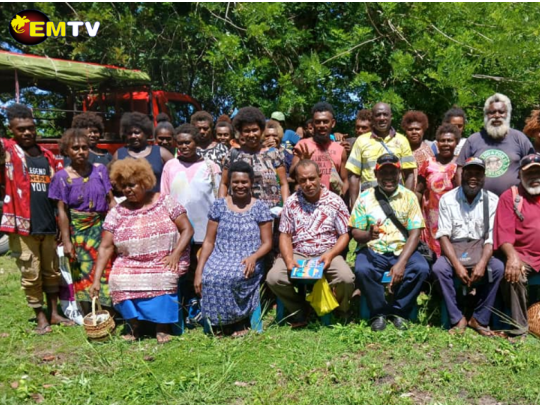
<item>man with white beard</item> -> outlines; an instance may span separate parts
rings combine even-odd
[[[528,329],[527,306],[527,280],[530,276],[538,273],[540,269],[540,239],[537,232],[540,227],[540,154],[530,154],[521,159],[519,175],[520,184],[504,192],[500,198],[495,217],[494,232],[494,248],[503,253],[506,259],[504,279],[501,284],[501,288],[506,305],[510,307],[513,327],[509,334],[517,336],[526,334]]]
[[[484,106],[484,128],[479,132],[475,133],[468,138],[463,147],[457,160],[458,167],[457,182],[461,185],[461,173],[465,161],[471,157],[478,157],[486,161],[486,175],[485,188],[499,196],[513,185],[517,185],[519,181],[518,177],[519,163],[523,157],[534,152],[531,142],[522,132],[510,128],[510,123],[512,108],[509,98],[502,94],[497,93],[487,99]]]

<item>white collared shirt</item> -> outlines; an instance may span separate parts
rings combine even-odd
[[[485,244],[493,244],[493,227],[495,214],[498,202],[498,198],[494,193],[484,190],[476,196],[471,205],[469,204],[464,194],[462,187],[457,187],[442,196],[439,205],[439,209],[438,230],[436,234],[437,239],[446,236],[452,241],[462,239],[478,240],[483,238],[484,234],[484,222],[483,203],[486,193],[489,197],[489,233]]]

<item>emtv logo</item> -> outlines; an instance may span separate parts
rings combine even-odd
[[[80,32],[85,29],[90,37],[96,37],[100,26],[100,22],[93,22],[73,21],[53,23],[49,19],[45,14],[37,10],[25,10],[16,14],[12,19],[10,23],[9,29],[12,36],[16,41],[25,45],[35,45],[44,41],[49,37],[66,37],[69,30],[72,37],[78,37]]]

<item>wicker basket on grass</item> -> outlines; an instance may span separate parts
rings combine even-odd
[[[102,309],[101,305],[97,297],[94,297],[92,301],[92,312],[84,317],[83,322],[84,328],[89,339],[95,341],[103,341],[107,339],[116,326],[113,318],[108,311]],[[96,301],[98,306],[98,311],[96,311]]]
[[[538,302],[529,307],[528,312],[529,331],[533,334],[538,337],[540,337],[540,302]]]

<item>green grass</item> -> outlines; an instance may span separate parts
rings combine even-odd
[[[530,336],[525,343],[513,345],[504,340],[483,338],[469,331],[462,337],[454,337],[437,327],[414,324],[409,331],[400,332],[389,326],[385,332],[374,334],[365,323],[343,326],[323,327],[313,323],[308,329],[297,331],[272,325],[273,314],[266,315],[264,334],[252,334],[241,340],[208,338],[199,330],[191,331],[161,347],[151,338],[131,345],[116,337],[108,343],[89,344],[81,327],[54,327],[54,332],[46,337],[32,334],[31,310],[25,306],[17,270],[10,258],[0,258],[0,404],[44,403],[49,404],[370,404],[540,404],[540,342]]]

